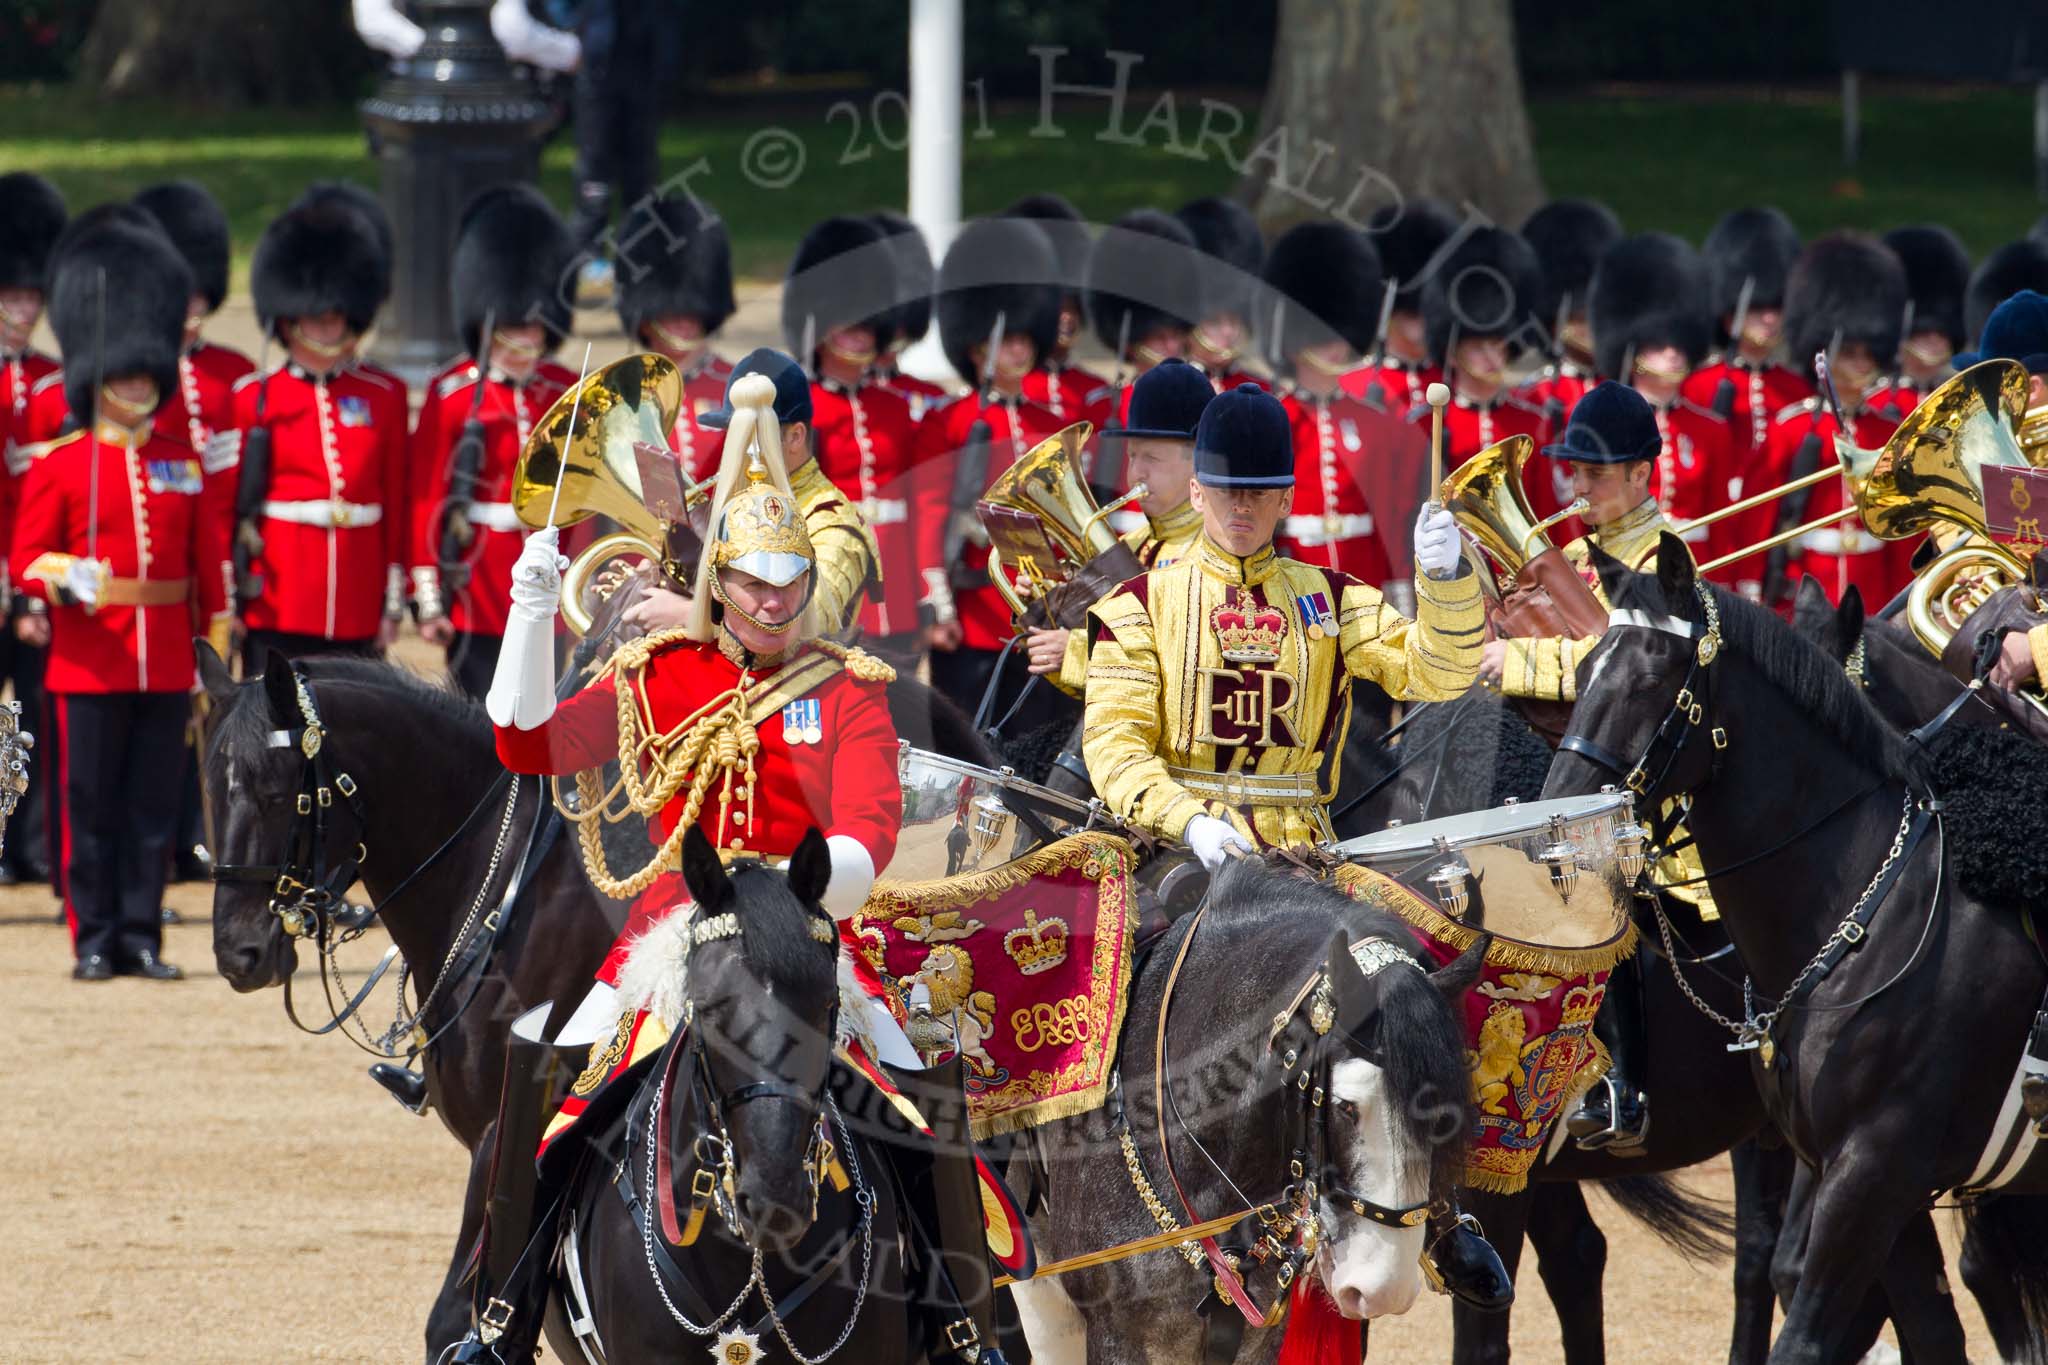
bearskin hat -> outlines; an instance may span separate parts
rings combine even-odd
[[[1034,221],[1045,233],[1055,252],[1067,295],[1080,296],[1093,243],[1092,234],[1078,210],[1064,197],[1056,193],[1046,192],[1023,196],[1003,211],[1003,216]]]
[[[1032,337],[1040,363],[1057,345],[1063,295],[1056,252],[1037,224],[1021,219],[998,217],[970,221],[949,248],[937,278],[936,310],[942,347],[950,364],[968,385],[979,387],[983,373],[970,356],[974,347],[986,344],[1000,316],[1005,334],[1023,333]]]
[[[0,175],[0,287],[44,290],[50,253],[67,222],[67,209],[62,196],[48,180],[29,172],[14,172]]]
[[[1520,234],[1533,250],[1543,273],[1543,291],[1534,311],[1546,327],[1554,327],[1561,307],[1568,307],[1574,315],[1588,312],[1593,278],[1602,255],[1624,236],[1620,220],[1608,206],[1590,199],[1554,199],[1531,214],[1521,227]]]
[[[498,327],[536,321],[544,326],[549,351],[559,346],[571,329],[570,278],[579,251],[567,225],[536,188],[513,182],[485,189],[472,198],[460,217],[450,268],[452,301],[457,332],[471,355],[480,359],[488,355],[490,342],[483,332],[488,318]]]
[[[664,316],[697,317],[708,336],[717,332],[736,310],[729,238],[725,223],[708,204],[686,193],[643,199],[626,214],[618,233],[616,285],[618,313],[629,341],[638,339],[647,321]]]
[[[1751,207],[1731,211],[1718,221],[1704,240],[1702,251],[1711,273],[1711,308],[1719,339],[1726,342],[1725,325],[1735,312],[1746,282],[1752,281],[1751,306],[1757,308],[1785,308],[1789,272],[1802,247],[1797,230],[1783,212],[1771,207]]]
[[[1621,239],[1602,256],[1593,281],[1588,312],[1598,373],[1627,384],[1632,355],[1673,344],[1686,355],[1689,367],[1700,365],[1713,345],[1712,278],[1703,256],[1684,240],[1666,233],[1645,233]]]
[[[312,182],[294,203],[294,207],[319,204],[338,204],[358,216],[373,237],[382,267],[376,278],[376,296],[379,309],[390,296],[395,258],[395,240],[393,226],[384,205],[375,193],[356,183],[347,181]]]
[[[1201,261],[1202,289],[1201,316],[1206,317],[1232,315],[1255,327],[1251,313],[1267,249],[1255,218],[1243,205],[1224,197],[1212,196],[1191,201],[1174,214],[1191,233],[1206,260]]]
[[[877,348],[886,346],[891,311],[896,299],[894,261],[880,229],[871,218],[844,215],[827,218],[814,225],[800,242],[785,279],[782,306],[782,321],[787,350],[808,368],[815,350],[828,332],[838,327],[864,322],[875,329]]]
[[[263,324],[276,334],[285,320],[339,311],[358,335],[369,329],[389,287],[389,261],[369,220],[339,196],[315,200],[304,200],[272,221],[258,241],[251,264],[251,290],[256,311]]]
[[[1262,322],[1278,316],[1277,335],[1269,336],[1270,352],[1278,363],[1287,363],[1304,348],[1337,336],[1349,343],[1353,351],[1362,355],[1373,347],[1384,285],[1380,262],[1372,242],[1363,233],[1341,222],[1307,221],[1284,232],[1268,253],[1264,273],[1265,290],[1258,310]]]
[[[923,339],[930,327],[935,273],[930,251],[922,232],[903,214],[883,209],[868,216],[882,233],[895,271],[895,299],[878,334],[877,345],[884,350]]]
[[[1968,337],[1979,337],[1992,311],[2004,300],[2023,290],[2048,293],[2048,244],[2022,238],[2007,244],[1992,252],[1978,267],[1969,282],[1966,295],[1965,318]]]
[[[1971,271],[1968,255],[1959,238],[1949,229],[1936,223],[1898,228],[1884,235],[1883,242],[1897,255],[1905,270],[1914,312],[1913,329],[1918,332],[1935,331],[1947,336],[1952,349],[1960,350],[1969,344],[1965,329],[1964,302]]]
[[[1395,307],[1399,311],[1420,312],[1426,279],[1435,256],[1459,229],[1459,220],[1446,206],[1434,200],[1420,198],[1382,206],[1371,215],[1366,231],[1376,250],[1386,278],[1398,284]]]
[[[1802,372],[1811,373],[1813,358],[1836,344],[1864,343],[1880,366],[1891,366],[1900,346],[1903,315],[1909,294],[1905,270],[1896,254],[1874,237],[1854,232],[1835,232],[1814,240],[1797,258],[1786,285],[1785,328],[1790,363]]]
[[[131,201],[153,217],[189,265],[196,282],[196,292],[206,299],[209,313],[220,309],[228,290],[230,243],[229,224],[220,205],[207,189],[190,180],[177,180],[145,187]]]
[[[1189,328],[1200,312],[1201,259],[1194,236],[1178,218],[1153,209],[1137,209],[1121,217],[1099,235],[1089,258],[1084,295],[1085,309],[1099,340],[1115,353],[1121,339],[1132,345],[1154,330]]]
[[[188,300],[195,291],[194,274],[168,236],[143,214],[146,225],[120,213],[80,217],[84,230],[68,235],[51,268],[48,317],[64,360],[64,392],[71,414],[82,423],[90,423],[95,408],[96,380],[147,374],[164,395],[176,391]],[[95,355],[96,338],[104,337],[104,353]],[[104,296],[100,287],[100,271],[104,270]]]
[[[1543,291],[1543,274],[1533,248],[1520,236],[1495,226],[1475,229],[1452,249],[1440,267],[1432,272],[1422,295],[1428,349],[1435,364],[1444,364],[1457,339],[1480,337],[1507,337],[1511,355],[1518,352],[1533,339],[1540,340],[1548,323],[1536,314]]]

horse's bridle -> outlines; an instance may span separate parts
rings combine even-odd
[[[368,852],[363,838],[367,827],[356,781],[345,771],[337,771],[325,742],[325,732],[308,679],[300,666],[291,664],[300,722],[268,733],[268,747],[294,749],[301,756],[298,788],[284,861],[273,864],[214,864],[210,877],[216,883],[261,883],[271,887],[269,908],[288,937],[326,939],[330,933],[361,930],[373,912],[350,907],[345,896],[358,880]],[[338,801],[356,826],[352,852],[330,861],[334,831],[329,819]]]

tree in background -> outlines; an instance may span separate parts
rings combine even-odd
[[[1462,211],[1467,204],[1513,228],[1545,198],[1522,94],[1511,0],[1280,0],[1277,38],[1258,138],[1246,160],[1240,191],[1268,230],[1332,210],[1361,220],[1373,206],[1396,198],[1435,197]]]
[[[336,0],[101,0],[78,57],[78,80],[103,96],[159,98],[225,105],[313,105],[345,100],[362,93],[364,77],[376,64],[353,30],[349,4]]]

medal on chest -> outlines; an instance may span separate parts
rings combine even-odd
[[[1338,426],[1341,439],[1347,452],[1358,453],[1362,448],[1362,440],[1356,422],[1348,416],[1340,419]]]
[[[154,494],[196,495],[201,492],[203,478],[200,462],[195,459],[177,460],[151,460],[144,462],[148,491]]]
[[[788,704],[782,712],[785,741],[792,746],[805,745],[820,746],[824,738],[820,702],[814,698],[807,698]]]
[[[344,395],[337,399],[336,407],[339,424],[346,428],[367,428],[373,424],[372,412],[367,399],[358,395]]]
[[[1336,625],[1327,594],[1319,591],[1309,594],[1297,595],[1295,600],[1304,624],[1304,632],[1310,640],[1318,640],[1336,635]]]
[[[1695,463],[1694,443],[1688,435],[1680,434],[1677,439],[1677,451],[1679,461],[1682,467],[1688,470],[1692,469]]]

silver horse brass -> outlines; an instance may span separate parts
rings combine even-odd
[[[1025,779],[913,748],[906,743],[899,747],[899,774],[903,803],[903,822],[895,854],[882,875],[890,882],[923,882],[996,867],[1079,829],[1113,824],[1094,803],[1062,795]]]
[[[1485,929],[1511,940],[1559,948],[1590,947],[1609,942],[1626,924],[1632,875],[1626,875],[1625,858],[1643,858],[1639,828],[1631,839],[1624,828],[1633,824],[1631,804],[1624,793],[1605,793],[1519,803],[1390,829],[1338,843],[1337,855],[1374,869],[1417,890],[1454,919],[1464,915],[1468,897],[1483,904]]]

